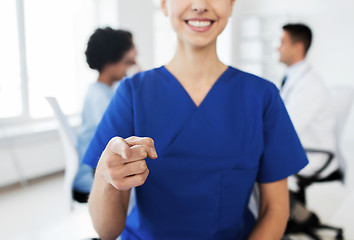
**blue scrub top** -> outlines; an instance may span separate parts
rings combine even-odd
[[[306,156],[276,88],[272,83],[255,76],[230,67],[218,79],[198,108],[177,79],[163,66],[123,80],[116,92],[101,121],[82,162],[95,167],[104,148],[112,137],[147,136],[154,139],[159,159],[146,159],[150,173],[144,185],[136,188],[136,205],[127,219],[125,229],[122,234],[122,240],[197,239],[246,239],[256,222],[251,218],[247,205],[255,182],[264,183],[277,181],[296,173],[307,164]]]

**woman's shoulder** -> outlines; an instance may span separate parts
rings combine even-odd
[[[85,97],[85,102],[93,102],[93,103],[102,101],[106,101],[106,100],[111,98],[114,92],[114,89],[111,87],[101,82],[97,81],[95,82],[90,84],[86,92]]]
[[[160,67],[155,68],[147,70],[146,70],[136,73],[133,75],[125,78],[124,80],[127,81],[134,83],[142,81],[147,81],[155,79],[163,74],[164,67],[162,66]]]
[[[163,74],[164,67],[162,66],[160,67],[151,69],[139,72],[131,76],[127,77],[126,77],[121,81],[120,85],[125,86],[129,86],[129,88],[136,90],[154,83],[163,77],[164,73]]]
[[[230,71],[232,72],[231,77],[232,75],[231,79],[236,82],[236,81],[241,83],[245,88],[255,91],[268,92],[268,91],[277,93],[279,91],[278,90],[274,83],[261,77],[251,73],[244,71],[241,70],[237,68],[230,66]]]

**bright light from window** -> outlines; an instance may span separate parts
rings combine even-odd
[[[161,0],[153,0],[154,4],[154,5],[159,7],[160,5]]]
[[[17,22],[16,15],[16,1],[12,0],[0,0],[0,28],[2,32],[0,48],[0,118],[15,117],[21,115],[22,111],[21,85],[19,63],[19,54],[18,50],[19,46],[18,41]]]
[[[224,30],[219,36],[217,42],[217,51],[219,59],[225,64],[228,65],[230,65],[232,61],[232,53],[233,55],[232,46],[232,22],[230,19]]]
[[[31,117],[36,118],[46,117],[51,115],[51,111],[48,104],[44,99],[45,96],[53,96],[57,97],[65,113],[70,114],[78,112],[81,107],[81,101],[85,89],[81,87],[87,85],[87,78],[92,81],[94,78],[93,74],[85,64],[85,58],[84,53],[89,36],[92,34],[96,26],[96,18],[94,1],[76,0],[46,1],[48,0],[25,0],[25,17],[26,39],[27,54],[29,98],[30,112]]]
[[[158,67],[169,62],[172,58],[175,51],[176,45],[176,36],[173,30],[169,20],[167,17],[165,17],[160,9],[155,10],[154,19],[154,48],[155,52],[154,56],[154,66]]]

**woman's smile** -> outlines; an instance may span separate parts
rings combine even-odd
[[[212,26],[215,21],[213,20],[208,19],[192,18],[193,19],[189,19],[185,20],[185,22],[189,28],[193,30],[193,31],[200,32],[205,32],[209,30]]]

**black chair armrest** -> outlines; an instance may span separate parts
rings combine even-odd
[[[304,204],[306,204],[305,193],[305,189],[310,185],[313,183],[322,181],[321,180],[320,175],[330,164],[333,161],[334,157],[334,153],[329,151],[316,149],[306,149],[304,150],[308,153],[319,153],[327,155],[327,157],[326,161],[322,167],[316,171],[313,175],[309,176],[301,176],[297,174],[295,176],[298,180],[299,192],[296,193],[296,198]],[[335,173],[336,178],[341,176],[341,174],[336,171],[336,175]]]
[[[306,153],[318,153],[327,155],[327,158],[325,164],[312,175],[310,176],[301,176],[297,174],[295,175],[297,178],[298,179],[300,188],[304,188],[315,182],[319,179],[320,179],[320,174],[329,166],[332,161],[334,157],[334,153],[326,150],[314,149],[305,148]]]
[[[320,174],[328,167],[333,160],[334,158],[334,153],[330,151],[325,150],[315,149],[305,148],[306,153],[318,153],[322,154],[327,155],[327,159],[324,165],[314,173],[311,177],[312,178],[318,179]]]
[[[298,183],[300,188],[305,188],[310,185],[314,182],[318,181],[320,179],[320,175],[330,164],[334,158],[334,153],[326,150],[315,149],[305,148],[306,153],[319,153],[327,155],[327,158],[325,164],[312,175],[310,176],[301,176],[297,174],[295,175],[297,178],[299,182]]]

